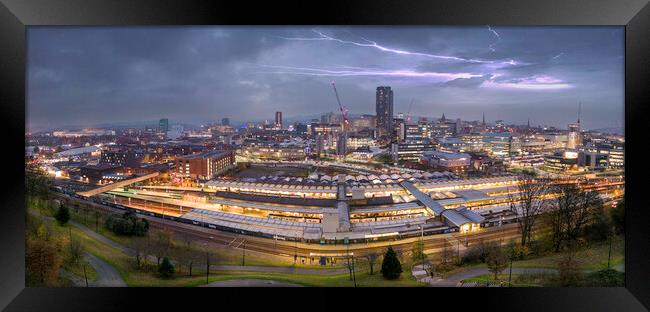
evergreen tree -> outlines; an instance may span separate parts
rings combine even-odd
[[[70,217],[69,210],[66,206],[60,205],[55,215],[55,218],[60,225],[64,225],[65,224],[69,221]]]
[[[172,276],[174,273],[174,267],[173,265],[167,257],[164,257],[161,262],[158,269],[159,274],[164,278],[168,278]]]
[[[384,278],[389,279],[395,279],[399,278],[399,277],[402,272],[401,264],[394,250],[389,246],[386,251],[384,255],[382,263],[381,272]]]

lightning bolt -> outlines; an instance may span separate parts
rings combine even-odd
[[[367,47],[377,49],[381,51],[401,55],[417,56],[422,57],[439,59],[463,62],[489,64],[498,63],[502,63],[506,65],[511,65],[510,62],[503,62],[459,57],[455,56],[441,55],[409,51],[386,47],[381,45],[374,41],[362,37],[363,42],[359,42],[340,39],[325,34],[315,29],[311,30],[319,36],[317,37],[277,37],[285,40],[300,41],[331,41],[362,47]],[[497,33],[492,30],[495,34]]]
[[[501,40],[501,38],[498,32],[497,32],[488,25],[487,24],[488,31],[492,32],[497,38],[498,39],[494,42],[490,44],[488,48],[493,52],[495,52],[494,46]]]
[[[462,78],[482,77],[482,75],[469,73],[452,73],[430,72],[420,72],[409,70],[387,70],[371,69],[348,66],[340,66],[347,69],[336,70],[310,67],[299,67],[272,65],[263,65],[257,65],[266,68],[277,69],[273,71],[262,71],[256,73],[273,74],[289,74],[311,76],[325,76],[336,77],[359,76],[373,76],[396,77],[421,78],[430,78],[444,81]]]

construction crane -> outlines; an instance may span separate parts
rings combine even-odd
[[[347,132],[347,131],[349,127],[349,122],[347,112],[347,108],[344,108],[342,105],[334,82],[332,82],[332,86],[335,93],[336,97],[343,120],[342,125],[343,129],[343,132]]]

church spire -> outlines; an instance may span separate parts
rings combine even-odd
[[[485,114],[483,111],[482,122],[483,126],[487,125],[486,124],[485,119]]]
[[[446,120],[445,115],[443,112],[441,120],[444,121]]]

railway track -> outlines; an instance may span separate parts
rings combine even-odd
[[[323,255],[344,255],[348,250],[348,246],[340,244],[336,245],[321,245],[262,238],[206,228],[151,216],[144,214],[137,214],[141,217],[146,219],[152,227],[158,229],[165,228],[183,236],[187,236],[197,240],[207,242],[215,247],[224,248],[242,249],[245,241],[245,250],[278,256],[309,258],[314,254]],[[488,228],[479,233],[474,234],[462,235],[456,233],[425,236],[423,240],[424,249],[428,251],[434,251],[449,247],[449,241],[457,241],[464,244],[466,238],[469,246],[482,241],[499,240],[506,241],[518,235],[518,229],[516,224],[506,224],[499,229],[493,228]],[[383,253],[388,244],[398,251],[410,251],[413,243],[420,238],[409,238],[401,240],[359,243],[349,245],[349,251],[359,255],[370,253]],[[60,194],[56,196],[66,201],[79,203],[109,213],[123,213],[123,210],[93,202]]]

